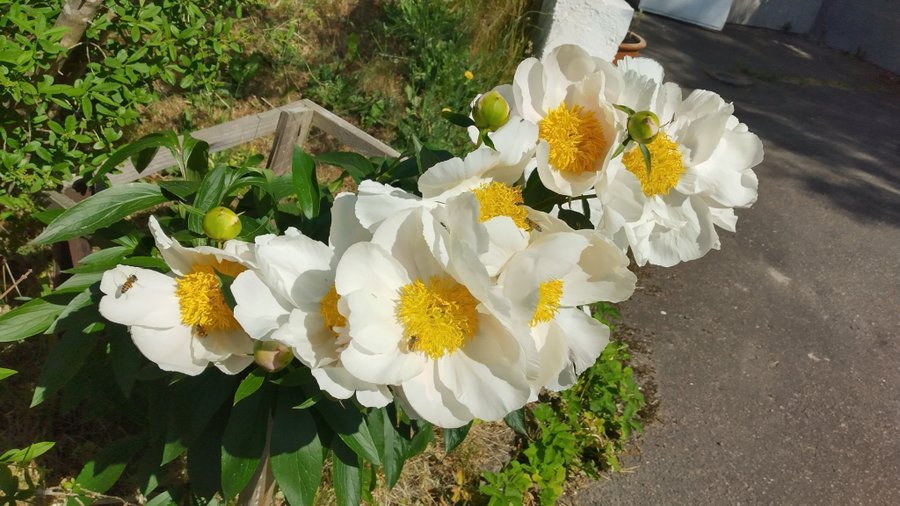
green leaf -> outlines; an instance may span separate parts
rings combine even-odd
[[[470,126],[475,126],[474,121],[468,116],[459,113],[455,113],[451,111],[442,111],[441,116],[448,121],[453,124],[461,127],[466,128]]]
[[[472,421],[463,426],[456,428],[449,428],[443,429],[445,452],[448,454],[454,450],[458,445],[464,441],[472,425]]]
[[[10,369],[4,368],[0,368],[0,380],[6,379],[7,378],[17,373],[17,371]]]
[[[594,226],[588,218],[583,214],[569,209],[561,208],[558,213],[558,217],[575,230],[584,229],[594,229]]]
[[[44,454],[52,448],[55,444],[54,442],[40,442],[34,443],[23,449],[12,449],[5,452],[0,456],[0,463],[9,464],[25,464]]]
[[[200,186],[193,203],[193,207],[204,214],[191,214],[188,218],[188,226],[191,231],[200,234],[204,233],[202,225],[203,215],[214,207],[218,206],[225,196],[232,181],[229,172],[232,170],[227,167],[220,166],[208,173],[201,182]]]
[[[197,192],[199,188],[199,181],[194,181],[172,180],[170,181],[158,181],[158,185],[161,187],[163,195],[170,194],[180,200],[187,201],[187,198]],[[171,197],[167,197],[171,201]]]
[[[125,398],[129,397],[135,381],[144,361],[143,356],[134,344],[125,327],[120,325],[112,325],[108,331],[110,362],[114,377]]]
[[[87,334],[78,332],[66,332],[51,350],[45,362],[37,382],[30,407],[34,407],[40,404],[50,395],[54,393],[69,382],[81,368],[99,340],[100,333]]]
[[[345,405],[332,401],[323,399],[315,405],[332,430],[355,452],[370,462],[377,465],[381,464],[377,449],[367,425],[358,408],[349,401],[345,401]]]
[[[90,287],[101,280],[104,272],[102,271],[96,271],[98,272],[77,273],[59,285],[54,292],[55,294],[60,293],[69,293],[83,290]]]
[[[273,475],[289,503],[294,506],[312,505],[322,478],[323,458],[323,449],[319,439],[315,419],[310,411],[291,409],[295,404],[303,399],[302,391],[298,389],[287,389],[282,388],[279,392],[274,415],[270,444],[271,464]]]
[[[233,407],[222,439],[222,493],[225,500],[230,500],[248,485],[256,471],[266,443],[269,413],[267,389],[260,389]]]
[[[191,490],[195,495],[208,499],[212,499],[221,488],[221,455],[222,440],[229,413],[229,406],[224,405],[211,421],[207,429],[203,431],[190,446],[187,456],[187,468]],[[205,501],[198,503],[205,505]]]
[[[506,415],[504,418],[505,423],[516,432],[522,435],[527,435],[527,431],[525,419],[525,408],[523,407]]]
[[[205,141],[197,139],[187,134],[184,139],[182,156],[185,158],[185,170],[187,179],[194,180],[200,180],[206,174],[209,169],[209,144]]]
[[[525,204],[537,210],[547,212],[555,205],[565,202],[566,198],[563,196],[555,193],[546,188],[540,179],[539,175],[539,171],[535,170],[528,179],[525,187],[523,191],[523,199]]]
[[[103,493],[110,489],[119,479],[127,464],[138,450],[143,447],[144,440],[140,437],[133,437],[117,441],[104,447],[96,457],[87,462],[74,481],[84,489],[99,493]]]
[[[133,248],[125,246],[115,246],[94,252],[86,256],[81,260],[76,268],[71,270],[81,273],[94,272],[102,272],[111,268],[120,263],[128,255],[133,251]]]
[[[614,104],[613,107],[625,113],[630,116],[635,114],[634,110],[624,105],[616,104]]]
[[[316,176],[316,170],[314,160],[298,146],[295,146],[292,157],[292,179],[293,189],[297,197],[300,208],[304,216],[308,219],[312,219],[318,216],[320,205],[320,192]]]
[[[332,439],[333,459],[333,483],[337,504],[341,506],[359,506],[361,502],[361,485],[362,485],[359,456],[340,439]]]
[[[166,441],[163,452],[161,465],[170,462],[179,456],[207,428],[216,412],[232,397],[237,381],[234,376],[224,375],[213,367],[198,376],[184,378],[167,388],[164,394],[170,407],[168,414]]]
[[[405,456],[408,449],[409,442],[400,436],[393,424],[389,410],[385,408],[370,411],[368,419],[368,424],[382,459],[386,484],[390,490],[399,479],[405,462]]]
[[[262,387],[266,379],[266,371],[261,368],[256,368],[247,375],[241,382],[234,395],[233,405],[250,396]]]
[[[233,311],[237,305],[236,300],[231,290],[231,286],[233,283],[235,278],[217,271],[216,274],[220,284],[220,290],[227,306]]]
[[[646,145],[642,143],[637,143],[642,155],[645,162],[646,170],[648,177],[651,171],[651,155]]]
[[[19,341],[43,332],[54,322],[65,306],[51,303],[43,299],[35,299],[0,316],[0,343]]]
[[[365,157],[356,153],[350,152],[331,152],[320,154],[315,157],[315,162],[337,166],[345,170],[357,183],[371,175],[376,167]]]
[[[408,459],[423,452],[434,437],[433,427],[430,423],[421,421],[417,423],[419,427],[417,432],[411,440],[405,456]]]
[[[130,158],[136,157],[136,161],[143,163],[146,159],[147,155],[142,153],[152,151],[154,155],[157,150],[161,147],[166,147],[172,151],[174,156],[178,146],[178,137],[171,131],[150,134],[122,147],[112,154],[104,163],[93,175],[87,183],[92,185],[99,181],[99,178],[114,169],[126,160]],[[140,172],[146,166],[139,168],[135,163],[135,168]]]
[[[32,242],[36,244],[47,244],[85,235],[116,222],[134,213],[165,202],[165,198],[157,185],[146,183],[132,183],[124,185],[112,187],[81,201],[58,217]]]

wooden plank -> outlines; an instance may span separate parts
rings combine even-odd
[[[308,99],[303,99],[302,103],[315,112],[312,125],[328,133],[346,145],[366,156],[383,156],[391,158],[399,157],[400,153],[384,143],[375,138],[343,119]]]
[[[246,116],[191,133],[193,137],[209,142],[209,153],[217,152],[247,143],[256,139],[273,133],[277,126],[281,111],[300,111],[308,109],[304,101],[297,101],[260,113]],[[161,149],[144,170],[138,175],[130,161],[121,166],[121,172],[109,176],[110,184],[114,186],[124,184],[160,172],[177,164],[169,150]]]
[[[299,111],[281,111],[275,134],[275,139],[271,148],[266,168],[272,169],[275,174],[283,174],[289,172],[291,168],[293,149],[295,145],[302,144],[309,130],[315,113],[311,110],[307,109]]]

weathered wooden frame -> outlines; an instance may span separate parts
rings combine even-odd
[[[209,143],[209,152],[214,153],[242,145],[274,133],[275,137],[267,161],[267,167],[279,175],[290,170],[293,147],[303,145],[312,127],[319,129],[363,155],[395,158],[401,155],[396,150],[307,98],[262,112],[246,116],[190,133],[193,137]],[[119,172],[108,176],[111,186],[126,184],[161,172],[175,165],[176,161],[168,150],[160,150],[143,171],[138,173],[129,160],[119,168]],[[57,269],[66,269],[74,266],[92,250],[89,244],[84,238],[77,238],[53,246]],[[62,190],[49,192],[48,196],[55,206],[69,208],[88,196],[67,185]]]

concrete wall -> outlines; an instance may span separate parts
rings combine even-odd
[[[544,0],[539,28],[542,38],[538,46],[542,48],[541,55],[546,55],[554,48],[562,44],[578,44],[592,55],[609,61],[613,60],[619,44],[626,34],[634,12],[633,8],[623,0]]]
[[[900,35],[900,0],[822,0],[822,4],[817,20],[809,33],[829,46],[856,54],[866,61],[873,63],[896,74],[900,74],[900,43],[897,42]]]
[[[798,33],[808,33],[813,26],[823,0],[734,0],[726,22],[761,27]]]

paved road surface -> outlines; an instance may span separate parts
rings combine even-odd
[[[637,339],[647,345],[658,388],[659,420],[649,427],[628,462],[636,471],[600,482],[578,493],[578,504],[640,505],[721,504],[900,505],[900,134],[900,85],[895,77],[849,56],[781,32],[728,25],[721,34],[647,15],[639,29],[651,45],[645,54],[663,62],[669,78],[687,88],[708,88],[735,102],[738,117],[763,139],[767,155],[758,170],[760,196],[753,208],[739,212],[738,234],[724,234],[721,251],[671,269],[651,268],[634,298],[622,306],[626,323],[638,328]],[[740,71],[754,76],[751,87],[736,87],[710,78],[707,71]]]

